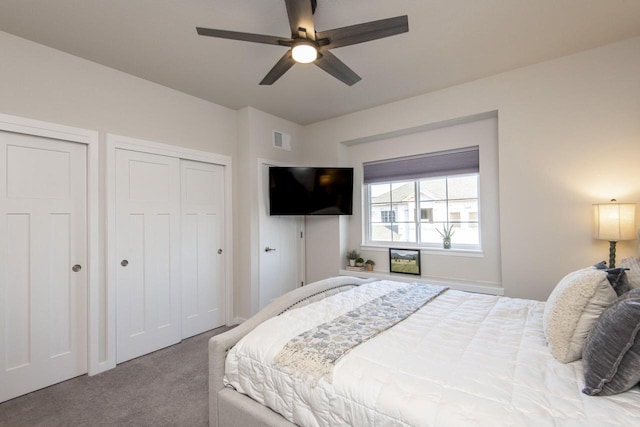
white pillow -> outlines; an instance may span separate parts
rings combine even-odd
[[[626,274],[630,290],[631,289],[640,288],[640,258],[636,257],[630,257],[621,260],[620,267],[630,269],[625,272]]]
[[[557,284],[546,302],[543,317],[543,328],[552,355],[558,360],[564,363],[572,362],[581,358],[585,341],[591,329],[605,308],[618,297],[609,283],[606,272],[589,268],[570,273]]]

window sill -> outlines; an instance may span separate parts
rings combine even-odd
[[[374,278],[382,280],[387,280],[403,282],[415,282],[446,286],[454,290],[500,296],[504,295],[504,290],[501,285],[497,283],[479,282],[474,282],[436,277],[411,275],[378,271],[353,271],[340,269],[338,274],[342,276],[350,276],[362,278]]]
[[[406,249],[420,249],[421,254],[425,254],[439,256],[454,256],[474,258],[484,258],[484,251],[476,249],[450,249],[428,248],[419,248],[408,246],[406,246]],[[361,245],[360,249],[366,251],[371,251],[388,252],[389,247],[405,248],[403,245],[393,246],[365,245]]]

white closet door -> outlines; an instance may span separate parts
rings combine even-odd
[[[224,166],[185,160],[181,160],[182,242],[181,248],[182,270],[182,337],[186,338],[223,325],[225,321],[224,302],[224,255],[223,247],[224,237]]]
[[[81,144],[5,132],[0,133],[0,284],[0,402],[87,372],[87,274],[86,147]]]
[[[116,276],[117,312],[117,362],[119,363],[176,343],[180,341],[180,176],[179,159],[159,155],[116,149],[116,238],[117,272]]]

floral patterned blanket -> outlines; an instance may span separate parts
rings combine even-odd
[[[412,283],[372,300],[332,320],[300,334],[289,341],[274,359],[275,366],[285,369],[300,377],[312,375],[315,385],[322,377],[331,382],[333,367],[342,357],[355,347],[405,319],[446,290],[448,287]]]

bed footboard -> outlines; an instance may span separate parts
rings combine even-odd
[[[240,409],[249,417],[243,420],[243,426],[260,425],[280,425],[284,426],[292,424],[262,405],[231,389],[226,389],[223,382],[226,356],[229,349],[235,345],[239,340],[261,323],[290,309],[305,305],[332,295],[375,280],[376,279],[362,279],[345,276],[322,280],[294,290],[278,298],[254,316],[233,329],[213,337],[209,341],[209,426],[214,427],[220,427],[240,425],[233,421],[236,417],[232,416],[233,408]],[[230,413],[223,413],[225,408],[229,408]],[[248,423],[248,418],[254,422]],[[281,420],[282,424],[275,422]],[[224,391],[222,398],[220,394]]]

